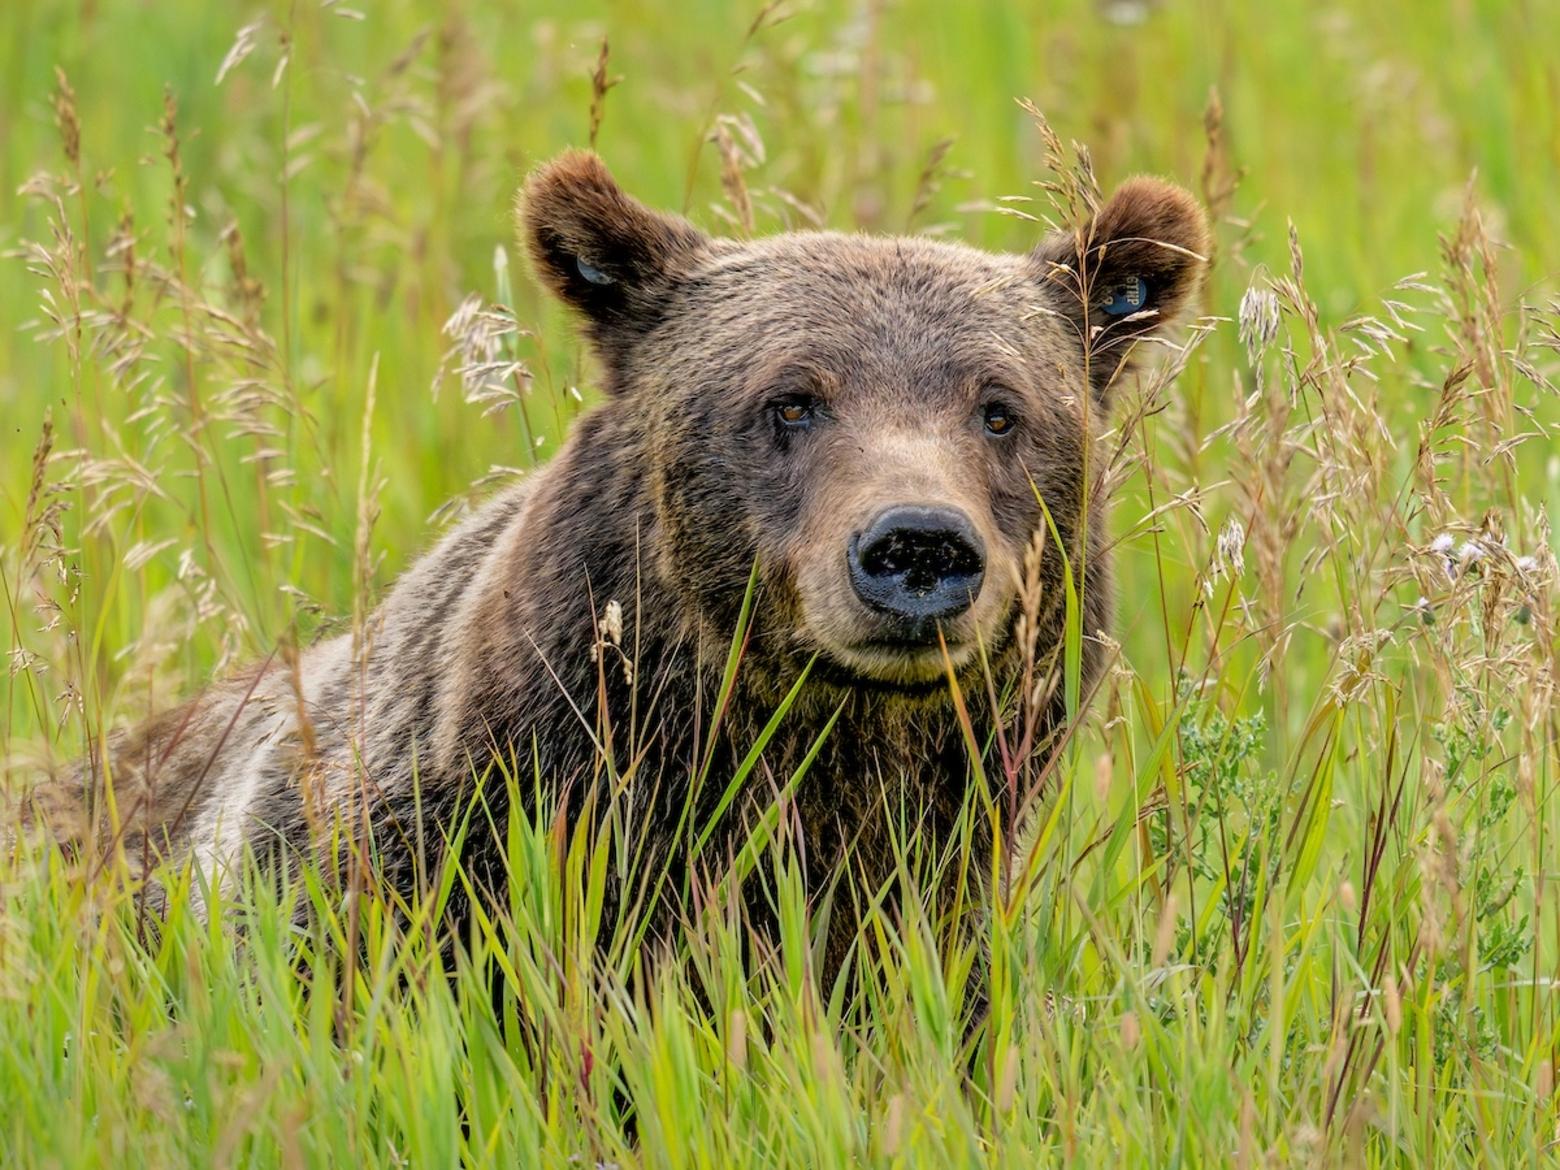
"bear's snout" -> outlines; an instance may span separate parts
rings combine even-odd
[[[850,581],[858,598],[873,610],[890,618],[896,638],[925,643],[935,638],[937,622],[961,615],[973,605],[985,575],[986,560],[984,545],[967,514],[955,508],[900,505],[881,511],[863,531],[851,536],[847,551]]]

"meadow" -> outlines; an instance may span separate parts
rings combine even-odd
[[[898,2],[563,2],[10,0],[0,11],[0,620],[7,658],[0,715],[0,792],[8,808],[98,740],[224,671],[354,624],[438,528],[487,491],[545,461],[597,391],[592,359],[514,248],[511,201],[527,169],[569,145],[595,145],[634,195],[732,235],[814,226],[938,235],[1023,251],[1046,229],[1049,182],[1161,172],[1200,194],[1216,225],[1211,274],[1194,321],[1130,387],[1108,448],[1119,593],[1112,666],[1018,826],[994,763],[970,810],[1003,822],[996,872],[967,878],[984,911],[973,942],[915,906],[867,921],[855,980],[829,987],[815,978],[812,919],[780,842],[756,841],[784,926],[771,954],[747,954],[738,900],[716,887],[676,940],[677,962],[642,965],[632,932],[600,921],[599,878],[614,849],[538,814],[511,821],[511,893],[455,957],[434,942],[430,907],[336,898],[321,874],[282,891],[259,879],[209,921],[176,871],[166,913],[150,912],[113,849],[68,855],[25,833],[0,854],[0,1166],[1025,1166],[1550,1165],[1560,1136],[1560,863],[1555,686],[1560,492],[1560,69],[1553,6],[1538,0]],[[989,983],[990,1014],[967,1027],[975,979]],[[315,908],[311,932],[291,928],[299,899]]]

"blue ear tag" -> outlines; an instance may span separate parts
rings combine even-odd
[[[1130,277],[1112,291],[1109,298],[1101,306],[1102,312],[1112,316],[1124,316],[1140,311],[1145,307],[1147,299],[1147,285],[1140,277]]]
[[[605,286],[613,283],[613,278],[590,264],[582,258],[576,257],[576,266],[580,276],[590,283],[599,286]]]

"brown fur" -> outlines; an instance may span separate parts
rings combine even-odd
[[[1172,319],[1195,287],[1207,229],[1191,197],[1157,180],[1133,179],[1079,233],[1046,239],[1031,255],[994,255],[933,241],[800,232],[747,242],[719,240],[628,199],[593,155],[573,152],[536,172],[520,196],[521,231],[540,280],[580,314],[604,364],[607,402],[584,416],[552,464],[466,521],[404,575],[376,614],[364,661],[340,638],[308,650],[297,676],[277,661],[118,741],[107,760],[136,835],[225,868],[247,847],[311,848],[325,818],[365,807],[391,880],[410,881],[418,846],[450,822],[495,756],[518,762],[525,793],[533,773],[578,812],[610,763],[651,857],[678,855],[677,831],[750,573],[759,566],[754,623],[708,781],[692,802],[701,825],[755,734],[810,661],[809,681],[705,858],[719,861],[838,710],[839,722],[794,797],[810,890],[825,889],[845,853],[869,890],[890,875],[890,826],[902,815],[934,849],[952,832],[970,772],[937,649],[888,644],[845,576],[846,542],[886,505],[955,506],[967,515],[986,549],[985,581],[971,608],[943,625],[951,661],[972,698],[984,694],[978,650],[1009,672],[1015,591],[1025,550],[1042,524],[1039,493],[1069,549],[1089,555],[1084,624],[1089,636],[1109,624],[1101,500],[1084,509],[1084,468],[1110,389],[1141,336]],[[1136,275],[1148,282],[1150,314],[1123,322],[1093,309],[1099,291]],[[502,875],[500,843],[478,831],[463,858],[480,883]],[[777,429],[772,404],[799,394],[818,404],[810,431]],[[998,399],[1018,416],[1016,432],[995,440],[983,430],[983,408]],[[621,646],[598,646],[609,600],[623,608]],[[1038,632],[1048,647],[1061,639],[1059,607]],[[1085,647],[1085,676],[1098,672],[1100,649],[1091,635]],[[838,963],[849,930],[830,931],[830,963]],[[488,786],[488,810],[502,825],[503,795]],[[1044,562],[1055,587],[1060,557]]]

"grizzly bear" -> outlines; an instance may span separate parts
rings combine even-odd
[[[1084,686],[1099,671],[1110,605],[1103,499],[1084,481],[1118,376],[1187,303],[1202,270],[1206,220],[1188,193],[1153,178],[1127,181],[1084,225],[1046,237],[1028,254],[994,254],[934,240],[796,231],[753,240],[717,239],[625,196],[596,156],[576,151],[538,169],[519,194],[520,233],[540,281],[578,314],[600,362],[604,402],[582,416],[552,462],[460,523],[399,579],[364,631],[319,642],[291,661],[277,656],[111,743],[83,774],[112,780],[115,833],[128,852],[186,857],[221,881],[247,853],[298,858],[321,848],[333,822],[368,826],[376,864],[391,882],[410,883],[498,764],[513,780],[483,787],[484,822],[503,826],[507,800],[550,797],[576,817],[616,804],[644,838],[644,862],[717,867],[787,784],[809,892],[823,891],[843,864],[869,893],[893,876],[892,825],[910,823],[933,850],[953,834],[973,776],[952,684],[977,722],[992,717],[985,696],[1005,694],[1016,663],[1015,607],[1026,553],[1038,539],[1081,566]],[[468,830],[459,857],[480,892],[504,876],[503,832]],[[766,725],[806,675],[735,799],[726,790]],[[1064,607],[1048,604],[1026,632],[1044,649],[1061,644]],[[826,964],[837,967],[852,934],[837,907],[826,941]],[[1059,596],[1063,556],[1042,557],[1046,587]],[[1065,716],[1060,694],[1047,700],[1052,728]]]

